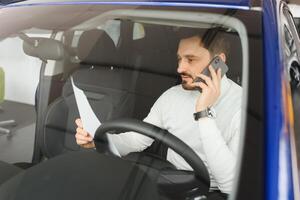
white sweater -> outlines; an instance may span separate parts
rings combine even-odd
[[[213,107],[217,115],[216,119],[206,118],[201,118],[198,122],[193,119],[193,115],[195,108],[197,97],[201,94],[197,91],[184,90],[181,85],[174,86],[162,94],[152,107],[150,112],[144,120],[145,121],[167,130],[183,141],[193,149],[203,161],[209,171],[211,182],[211,188],[219,188],[222,192],[227,193],[231,192],[236,169],[235,170],[238,147],[240,136],[242,88],[232,81],[224,76],[221,82],[221,93],[219,98]],[[132,152],[141,151],[150,146],[153,141],[152,139],[133,132],[129,132],[116,135],[108,135],[116,146],[122,156]],[[169,149],[167,155],[167,159],[179,169],[191,170],[191,167],[187,164],[183,158],[173,151]]]

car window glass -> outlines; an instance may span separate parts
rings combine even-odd
[[[120,35],[120,20],[108,20],[103,27],[100,27],[104,29],[111,38],[113,41],[115,45],[116,46],[117,46],[119,41]]]
[[[143,39],[141,38],[145,37],[145,31],[143,25],[140,23],[134,23],[133,34],[133,40]]]
[[[243,134],[247,112],[242,105],[246,100],[242,98],[248,88],[242,89],[243,84],[248,85],[248,65],[262,69],[262,54],[260,28],[251,28],[251,22],[247,20],[253,17],[260,23],[261,16],[253,12],[238,11],[232,15],[224,15],[209,9],[204,11],[195,9],[178,10],[174,8],[149,9],[136,8],[119,10],[109,6],[94,6],[80,9],[80,6],[66,6],[51,5],[37,8],[33,7],[24,8],[23,16],[28,16],[31,10],[39,11],[33,18],[34,22],[27,20],[18,22],[13,29],[0,29],[1,42],[3,55],[0,64],[4,66],[10,80],[16,81],[7,83],[7,91],[14,95],[4,100],[13,104],[8,108],[13,109],[16,104],[29,104],[31,111],[38,110],[39,118],[34,113],[25,127],[29,124],[37,127],[36,132],[41,135],[39,139],[45,144],[41,150],[44,158],[52,158],[66,152],[83,150],[76,142],[75,137],[76,130],[75,119],[80,117],[76,102],[71,80],[82,90],[96,115],[102,123],[125,118],[135,119],[141,121],[146,118],[155,125],[184,137],[189,133],[194,134],[188,137],[186,143],[197,151],[202,149],[201,143],[194,139],[198,137],[198,124],[193,117],[195,110],[195,103],[201,92],[196,88],[184,88],[185,78],[189,81],[194,81],[201,70],[185,75],[178,72],[179,63],[184,59],[190,64],[199,63],[205,68],[210,62],[212,58],[218,55],[224,59],[225,64],[218,62],[223,68],[226,63],[229,70],[223,77],[226,92],[220,94],[227,95],[235,99],[215,104],[213,108],[217,114],[214,117],[226,141],[222,144],[228,144],[229,153],[233,153],[230,158],[234,157],[233,162],[223,161],[234,168],[240,152],[239,146],[240,138]],[[178,50],[181,42],[192,38],[197,37],[196,47],[201,50],[201,56],[188,56],[180,54]],[[192,169],[175,151],[169,150],[175,161],[182,162],[182,169]],[[13,53],[12,49],[39,64],[20,62]],[[41,77],[38,89],[30,73],[34,67],[35,72],[41,69]],[[184,98],[180,98],[180,105],[170,96],[161,103],[160,95],[174,95],[182,94]],[[256,115],[260,122],[260,111],[253,106],[249,115]],[[52,11],[54,17],[59,17],[60,21],[44,17],[44,13]],[[288,49],[293,46],[292,37],[287,32],[286,37]],[[228,192],[232,188],[236,170],[232,170]],[[37,30],[30,28],[35,26],[47,33],[36,35]],[[6,40],[18,41],[18,45],[6,44]],[[214,189],[218,187],[217,181],[211,176]],[[252,85],[260,84],[260,73]],[[31,101],[27,102],[24,98],[26,92],[30,95]],[[256,98],[256,105],[261,103],[254,95],[248,98]],[[34,96],[39,98],[38,105],[33,100]],[[10,70],[21,71],[21,73],[9,73]],[[32,91],[26,88],[27,84],[31,86]],[[260,132],[251,131],[261,136]],[[27,78],[28,82],[24,81],[23,76]],[[168,16],[172,12],[177,15]],[[250,148],[262,143],[258,142]],[[5,54],[6,49],[12,50]],[[6,24],[2,21],[0,27]],[[198,45],[203,41],[203,47]],[[170,111],[172,117],[167,116]],[[185,126],[188,122],[192,126]],[[64,15],[69,15],[65,20]],[[258,96],[262,93],[257,91]],[[36,90],[40,91],[35,95]],[[179,111],[173,114],[174,110]],[[211,76],[208,71],[207,76]]]

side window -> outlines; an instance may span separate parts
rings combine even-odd
[[[114,42],[115,46],[117,46],[119,42],[120,34],[120,25],[121,21],[119,20],[108,20],[103,27],[100,27],[100,29],[102,29],[106,31],[106,32],[111,38]]]
[[[286,70],[290,82],[293,108],[292,106],[294,115],[293,117],[294,127],[296,151],[297,156],[298,170],[299,172],[300,166],[300,109],[300,42],[297,30],[293,19],[288,9],[284,5],[282,12],[281,18],[282,22],[282,32],[284,49],[285,63]]]
[[[136,40],[141,39],[145,37],[145,33],[144,26],[140,23],[134,23],[133,32],[133,40]]]

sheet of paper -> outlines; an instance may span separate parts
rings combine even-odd
[[[71,82],[73,89],[76,101],[83,127],[93,138],[97,129],[101,124],[101,123],[93,111],[92,107],[90,105],[86,96],[83,91],[76,86],[73,81],[73,77],[71,77]],[[110,137],[106,137],[108,138],[109,147],[111,151],[111,152],[120,157],[120,155],[117,149],[113,143],[112,142]]]

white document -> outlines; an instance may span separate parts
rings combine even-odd
[[[97,129],[101,124],[101,123],[93,111],[88,101],[86,96],[83,91],[76,86],[75,85],[73,81],[73,79],[71,76],[71,81],[76,101],[80,116],[83,126],[84,129],[94,138],[95,133]],[[111,152],[120,157],[121,157],[116,147],[115,146],[112,142],[109,136],[107,136],[108,141]]]

